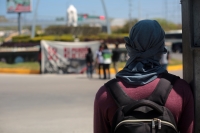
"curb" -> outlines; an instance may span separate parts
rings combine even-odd
[[[41,72],[38,70],[24,69],[8,68],[1,68],[0,71],[0,73],[6,73],[19,74],[38,74]]]
[[[168,66],[167,69],[169,71],[173,71],[182,70],[183,69],[183,65],[177,65],[173,66]]]
[[[13,68],[0,68],[0,73],[5,73],[20,74],[40,74],[40,71],[38,70],[24,69],[17,68],[19,69]],[[168,66],[167,69],[169,71],[173,71],[182,70],[183,66],[181,65],[177,65],[173,66]],[[111,74],[115,74],[115,70],[112,68],[111,67],[110,72]],[[124,68],[119,68],[119,70],[121,70]],[[96,70],[96,73],[98,73],[98,70]],[[103,73],[103,71],[100,72]]]
[[[168,66],[167,69],[169,71],[176,71],[184,69],[183,68],[183,66],[181,65],[174,65],[172,66]],[[110,72],[111,74],[115,74],[115,70],[112,68],[111,67]],[[119,68],[119,71],[123,69],[124,68]],[[103,74],[103,70],[101,70],[102,75]],[[98,70],[96,70],[96,73],[98,73]]]

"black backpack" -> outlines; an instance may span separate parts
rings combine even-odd
[[[164,73],[152,94],[147,98],[145,99],[137,100],[137,101],[130,98],[127,95],[121,88],[118,84],[117,80],[113,79],[104,84],[105,85],[109,93],[111,94],[119,108],[118,109],[113,117],[111,131],[113,133],[178,133],[178,131],[174,117],[171,112],[170,110],[165,107],[164,106],[170,92],[172,88],[172,86],[179,77],[168,73]]]

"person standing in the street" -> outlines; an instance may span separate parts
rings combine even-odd
[[[101,71],[103,68],[103,64],[104,62],[102,54],[103,46],[101,45],[100,44],[99,49],[96,53],[96,63],[98,67],[99,80],[100,78],[101,80]]]
[[[42,55],[41,51],[42,53],[41,48],[41,44],[40,46],[38,56],[38,61],[40,69],[39,71],[40,75],[42,73],[42,69],[41,62]]]
[[[103,60],[104,60],[103,67],[104,79],[108,79],[106,78],[110,79],[110,65],[112,61],[111,56],[112,58],[112,54],[111,50],[109,50],[107,45],[105,44],[104,43],[104,48],[102,52]]]
[[[115,44],[115,49],[112,50],[112,60],[113,66],[115,70],[115,75],[118,71],[118,64],[120,57],[120,53],[121,55],[119,48],[118,49],[118,44]]]
[[[169,50],[167,53],[163,53],[161,57],[160,63],[163,67],[163,68],[167,70],[167,67],[169,62],[169,58],[170,54],[169,56]]]
[[[88,78],[92,78],[93,72],[93,54],[91,48],[88,48],[88,53],[86,54],[86,58],[87,72],[87,76]]]

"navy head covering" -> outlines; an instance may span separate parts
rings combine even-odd
[[[152,81],[158,77],[158,75],[166,71],[160,64],[159,62],[162,54],[167,52],[167,51],[164,46],[165,39],[165,33],[157,21],[153,20],[142,20],[135,24],[132,28],[129,34],[129,37],[125,37],[126,47],[129,57],[130,57],[127,62],[125,67],[120,71],[116,74],[116,77],[122,78],[122,79],[131,84],[138,85],[143,85],[148,83]]]

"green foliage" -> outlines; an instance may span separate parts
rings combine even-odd
[[[20,68],[35,70],[39,70],[40,66],[39,68],[39,63],[37,62],[28,62],[13,64],[9,64],[1,62],[0,63],[0,68]],[[182,61],[181,60],[173,59],[174,58],[170,59],[169,66],[177,65],[181,65],[182,63]],[[119,68],[123,68],[125,66],[126,62],[119,62]],[[113,68],[113,64],[111,64],[111,68]]]
[[[129,33],[130,28],[138,22],[138,20],[136,19],[131,20],[133,21],[127,21],[123,27],[115,30],[115,31],[112,32],[114,33]]]
[[[71,34],[76,36],[83,35],[96,35],[100,33],[101,33],[101,29],[100,27],[96,27],[82,26],[75,27],[63,26],[50,26],[45,29],[45,34],[50,35],[56,35]]]
[[[102,37],[97,35],[93,35],[85,36],[87,35],[83,35],[78,37],[80,41],[86,41],[99,40],[103,40],[106,39],[106,36],[105,36],[101,38]],[[102,38],[103,38],[104,39],[102,39]]]
[[[42,40],[47,40],[52,41],[56,40],[56,36],[52,36],[51,35],[47,36],[38,36],[29,40],[32,42],[40,42]]]
[[[176,24],[170,21],[168,21],[164,19],[158,18],[153,19],[158,21],[158,22],[165,31],[174,30],[176,30],[181,29],[181,25],[180,24]],[[137,23],[139,21],[136,19],[132,20],[131,22],[129,21],[127,21],[125,25],[121,28],[116,29],[112,32],[115,33],[129,33],[129,31],[130,27],[131,27]]]
[[[18,30],[18,27],[14,26],[7,26],[3,27],[0,27],[0,30],[4,31],[9,30]]]
[[[74,39],[73,35],[66,35],[68,34],[64,35],[58,36],[57,40],[60,41],[64,41],[73,42],[74,40]]]
[[[5,16],[0,15],[0,22],[7,22],[8,21]]]
[[[0,68],[17,68],[24,69],[39,70],[40,68],[39,63],[37,62],[26,62],[13,64],[9,64],[1,62],[0,63]]]
[[[175,30],[181,29],[181,25],[180,24],[176,24],[172,22],[168,21],[164,19],[156,18],[155,20],[159,21],[158,22],[164,30],[164,31]]]
[[[16,36],[12,38],[12,41],[15,42],[40,42],[42,40],[58,41],[67,41],[71,42],[75,40],[74,39],[73,35],[62,35],[60,36],[56,35],[58,36],[54,35],[48,35],[44,36],[46,35],[40,35],[42,36],[37,36],[33,38],[30,38],[30,36]]]
[[[0,37],[0,45],[2,41],[3,43],[4,39],[3,37],[2,37]]]
[[[30,36],[24,35],[19,35],[21,36],[16,36],[12,37],[12,41],[15,42],[29,42],[30,40]]]
[[[113,43],[117,42],[122,43],[124,42],[124,37],[128,35],[130,28],[131,27],[137,23],[139,21],[136,19],[131,20],[133,21],[127,21],[125,25],[121,28],[119,28],[113,31],[113,34],[109,35],[101,31],[101,28],[97,27],[91,27],[87,25],[80,26],[76,27],[63,26],[49,26],[49,27],[45,29],[45,33],[40,35],[36,34],[36,37],[31,39],[30,36],[18,36],[12,38],[13,42],[39,42],[42,40],[61,41],[67,41],[71,42],[74,41],[74,36],[78,37],[80,41],[86,41],[99,40],[103,40],[108,43]],[[165,31],[172,30],[181,29],[181,25],[173,23],[164,19],[154,19],[158,21],[158,22]],[[42,27],[38,26],[36,28],[38,31],[42,29],[40,28]]]
[[[79,36],[79,40],[82,41],[87,41],[98,40],[102,40],[107,43],[124,43],[124,37],[129,35],[127,34],[111,34],[111,35],[103,33],[103,34],[94,35],[86,36]]]

